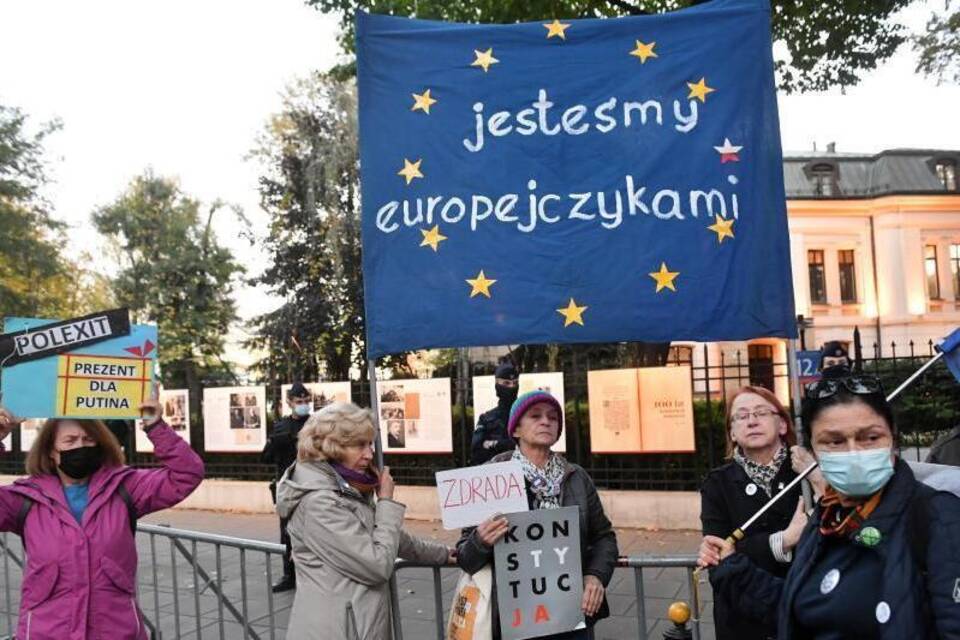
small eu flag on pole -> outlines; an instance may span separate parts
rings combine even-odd
[[[957,328],[936,346],[947,366],[955,378],[960,382],[960,347],[960,328]]]

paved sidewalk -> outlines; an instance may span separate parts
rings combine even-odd
[[[140,605],[148,619],[158,623],[163,638],[244,638],[244,631],[227,610],[223,611],[224,627],[220,632],[220,603],[211,590],[217,579],[217,554],[213,545],[184,543],[186,553],[195,554],[197,566],[211,576],[209,583],[198,573],[195,587],[193,563],[165,539],[157,536],[151,549],[150,535],[138,535],[140,558]],[[261,638],[283,638],[294,594],[270,595],[266,559],[262,552],[239,553],[225,547],[220,555],[220,580],[225,596],[241,611],[245,608],[252,630]],[[279,532],[276,518],[268,515],[248,515],[202,511],[170,510],[144,517],[143,522],[260,541],[277,542]],[[397,574],[404,640],[431,640],[436,637],[433,573],[431,569],[404,569]],[[683,569],[649,569],[642,572],[648,638],[659,640],[670,625],[665,619],[668,606],[676,600],[690,601],[687,572]],[[637,597],[633,570],[618,568],[607,592],[612,615],[597,626],[596,640],[624,640],[638,638]],[[650,531],[623,529],[617,531],[621,555],[667,555],[695,553],[700,540],[698,531]],[[459,534],[443,530],[437,522],[406,521],[408,532],[453,544]],[[442,600],[445,619],[459,573],[455,568],[441,571]],[[714,639],[709,584],[703,585],[701,596],[705,602],[701,637],[706,640]],[[19,570],[10,562],[11,609],[15,617],[19,598]],[[0,592],[0,640],[8,634],[6,598]],[[278,557],[272,557],[269,577],[276,581],[282,568]],[[6,537],[12,548],[20,550],[17,536]],[[274,603],[272,620],[269,605],[271,597]],[[242,580],[241,566],[245,567],[246,580]],[[154,575],[158,586],[154,591]]]

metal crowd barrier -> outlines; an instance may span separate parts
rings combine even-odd
[[[152,639],[207,638],[257,640],[283,638],[286,622],[279,624],[283,611],[277,611],[277,597],[272,593],[273,561],[279,561],[284,549],[282,545],[213,534],[140,523],[138,600]],[[666,568],[685,569],[687,576],[687,599],[692,608],[691,626],[694,640],[700,640],[700,613],[695,592],[694,573],[696,555],[672,556],[639,556],[619,558],[618,569],[633,571],[638,640],[648,639],[643,577],[644,570]],[[23,567],[23,552],[18,535],[2,533],[0,537],[3,585],[3,612],[0,616],[0,640],[13,640],[16,628],[20,578]],[[433,616],[436,640],[443,640],[446,628],[445,601],[442,585],[442,572],[459,572],[455,566],[437,567],[399,560],[391,586],[393,590],[392,606],[395,640],[403,640],[400,603],[397,591],[397,580],[405,570],[429,568],[432,573]],[[236,577],[224,571],[224,559],[229,554],[240,563]],[[210,599],[215,600],[216,616],[205,608],[212,606]]]

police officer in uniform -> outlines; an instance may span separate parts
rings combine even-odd
[[[518,394],[518,371],[511,362],[503,362],[495,369],[495,384],[498,406],[481,415],[472,437],[470,464],[475,465],[483,464],[500,453],[513,450],[517,443],[508,436],[507,429],[510,409]]]
[[[312,393],[300,382],[292,385],[287,394],[287,401],[292,413],[277,422],[261,456],[262,462],[276,464],[275,479],[270,483],[271,492],[276,503],[276,484],[288,467],[296,461],[298,435],[313,410]],[[280,581],[272,587],[273,592],[277,593],[294,589],[296,585],[296,576],[291,554],[291,541],[287,531],[287,520],[280,518],[280,541],[286,548],[283,561],[284,571]]]
[[[821,356],[820,369],[822,378],[826,379],[843,378],[851,375],[851,361],[847,351],[843,344],[838,341],[830,341],[823,344],[821,351]]]

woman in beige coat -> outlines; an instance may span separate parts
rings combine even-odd
[[[393,500],[394,484],[387,467],[377,474],[374,464],[373,440],[375,433],[371,412],[351,404],[333,404],[310,416],[298,437],[298,462],[286,471],[277,488],[277,509],[280,517],[288,520],[298,587],[286,636],[300,640],[388,640],[391,636],[391,614],[388,583],[397,557],[441,566],[451,560],[451,549],[440,543],[410,536],[402,530],[405,506]]]

